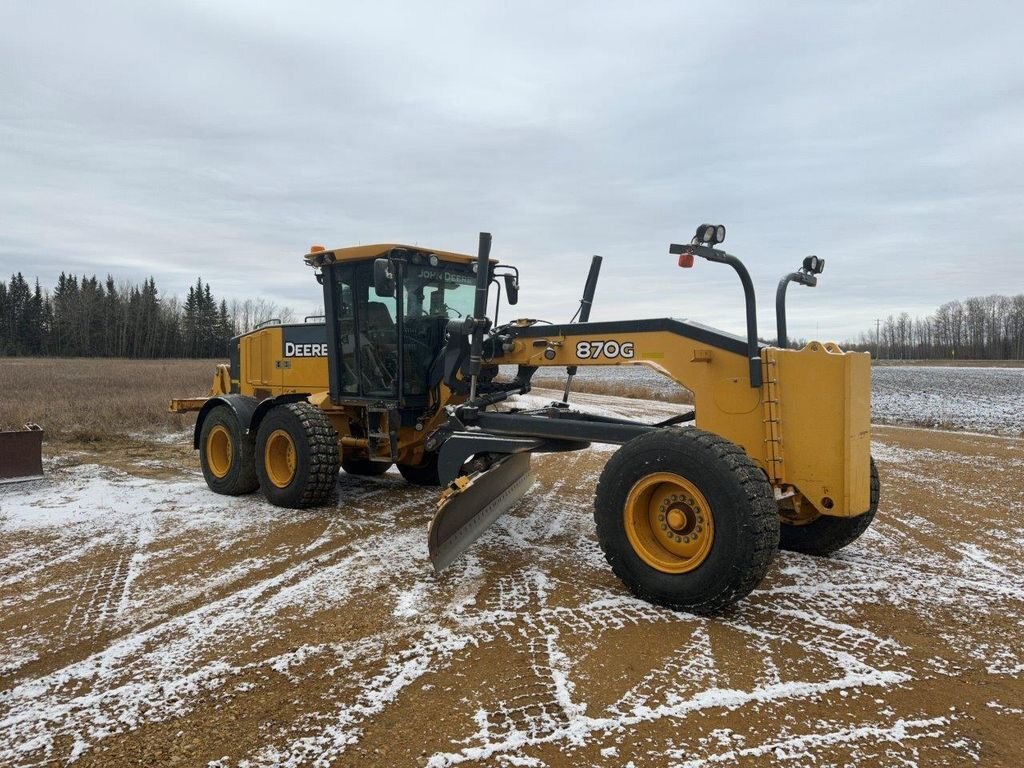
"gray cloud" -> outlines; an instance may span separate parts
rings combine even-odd
[[[668,242],[686,239],[701,220],[727,223],[729,249],[747,259],[759,288],[762,329],[770,336],[773,284],[809,252],[829,261],[819,289],[793,289],[790,327],[794,336],[851,337],[891,312],[925,313],[952,297],[1024,290],[1024,263],[1018,256],[1024,195],[1024,62],[1017,39],[1024,13],[1012,4],[865,3],[847,7],[817,4],[589,4],[581,6],[376,3],[348,8],[332,3],[47,3],[14,1],[0,9],[0,274],[20,270],[51,285],[59,270],[155,278],[164,291],[181,293],[201,273],[219,296],[261,296],[308,311],[319,305],[318,287],[299,259],[309,244],[406,241],[471,251],[480,228],[493,231],[497,255],[524,268],[522,312],[558,320],[572,315],[591,253],[607,257],[594,318],[683,315],[739,332],[743,324],[736,278],[715,264],[680,272],[667,254]]]

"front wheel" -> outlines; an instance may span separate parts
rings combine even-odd
[[[262,492],[269,501],[277,506],[292,508],[305,508],[319,505],[328,500],[335,486],[339,469],[338,442],[336,430],[322,410],[307,402],[300,402],[275,406],[263,419],[258,428],[256,442],[256,468]]]
[[[348,474],[360,476],[379,476],[385,474],[391,466],[391,462],[382,462],[372,461],[367,458],[342,458],[341,463],[342,469]]]
[[[429,487],[435,487],[441,485],[438,475],[438,453],[428,453],[421,463],[417,465],[398,463],[398,469],[405,480],[411,484]]]
[[[715,434],[692,428],[663,428],[626,443],[604,467],[595,496],[595,517],[599,541],[612,570],[635,595],[650,602],[703,615],[715,615],[749,594],[763,579],[778,546],[779,524],[773,492],[765,475],[740,447]]]
[[[870,505],[868,511],[855,517],[837,517],[820,515],[812,510],[806,515],[793,515],[783,516],[780,539],[780,549],[818,556],[828,556],[856,540],[868,529],[876,513],[880,497],[880,480],[876,466],[872,457],[870,467]],[[802,506],[811,507],[806,501]]]

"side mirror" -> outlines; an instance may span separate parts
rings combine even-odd
[[[504,278],[507,300],[510,305],[515,305],[518,301],[518,295],[519,285],[517,277],[512,273],[505,273]]]
[[[389,259],[385,258],[379,258],[374,261],[374,286],[376,295],[380,297],[395,297],[396,286],[394,277]]]

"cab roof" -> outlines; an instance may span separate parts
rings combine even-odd
[[[436,255],[440,260],[464,264],[468,264],[476,261],[476,257],[460,253],[432,249],[420,246],[401,244],[373,244],[341,248],[320,250],[317,246],[303,257],[305,262],[311,267],[318,268],[330,263],[367,260],[382,257],[394,250],[402,250],[425,256]],[[495,263],[495,259],[491,259],[491,263]]]

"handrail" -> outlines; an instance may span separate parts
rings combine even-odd
[[[804,264],[800,270],[785,275],[780,281],[777,288],[776,297],[777,346],[785,349],[788,345],[786,307],[786,295],[789,282],[794,282],[809,287],[815,287],[817,283],[817,275],[821,273],[824,267],[824,260],[814,256],[810,256],[804,259]]]

